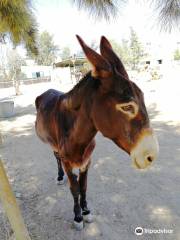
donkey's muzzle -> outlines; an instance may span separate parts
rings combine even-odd
[[[139,137],[135,145],[132,149],[130,154],[133,161],[133,164],[136,168],[140,169],[144,169],[151,165],[157,158],[159,150],[159,146],[158,143],[157,138],[153,132],[152,129],[146,129],[148,130],[144,130]]]

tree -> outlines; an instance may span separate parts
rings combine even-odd
[[[90,43],[90,48],[96,51],[97,51],[98,47],[98,42],[97,44],[96,40],[92,40],[91,45]]]
[[[25,60],[19,55],[16,49],[8,49],[6,44],[1,44],[0,42],[0,56],[1,54],[0,63],[0,81],[4,82],[9,81],[13,81],[13,84],[15,88],[15,92],[17,96],[18,95],[20,94],[20,80],[24,78],[25,76],[21,71],[21,66],[26,64]]]
[[[178,49],[176,49],[174,53],[174,60],[180,60],[180,50]]]
[[[22,75],[21,70],[21,66],[26,64],[23,58],[17,53],[16,49],[13,50],[9,51],[9,53],[7,55],[7,62],[8,78],[12,80],[13,80],[14,88],[15,86],[15,91],[16,95],[20,95],[20,81],[19,81]]]
[[[180,18],[180,0],[153,0],[156,6],[156,11],[158,12],[160,24],[161,24],[162,29],[171,31],[171,30],[174,26],[178,26],[178,25]]]
[[[71,56],[71,52],[69,47],[64,47],[61,52],[60,57],[61,55],[62,60],[69,59]]]
[[[29,56],[35,59],[36,63],[40,65],[52,65],[56,58],[56,54],[58,50],[57,44],[56,46],[53,41],[53,36],[51,35],[46,31],[45,31],[43,32],[42,32],[37,40],[38,51],[38,55],[36,56],[35,56],[29,52],[28,51],[28,56]]]
[[[130,65],[130,62],[131,54],[128,40],[123,39],[119,42],[121,43],[119,43],[114,40],[112,40],[110,41],[112,45],[113,49],[125,65],[128,66]]]
[[[131,61],[130,59],[131,63],[132,69],[137,69],[137,67],[143,55],[143,49],[136,33],[133,29],[134,28],[130,28],[130,43],[131,57]]]
[[[122,39],[121,47],[122,49],[122,53],[123,63],[124,61],[125,65],[130,66],[132,54],[131,56],[131,50],[129,45],[129,41],[125,39]]]
[[[33,13],[33,9],[30,0],[12,0],[14,1],[1,0],[0,3],[0,42],[4,42],[9,37],[15,46],[21,43],[25,45],[26,49],[35,54],[37,54],[36,39],[37,28],[36,27],[36,21]]]
[[[74,2],[78,7],[79,9],[84,8],[84,9],[89,11],[90,13],[96,17],[102,17],[106,19],[109,19],[111,15],[115,16],[117,12],[118,7],[117,9],[118,3],[117,5],[113,2],[115,1],[105,0],[74,0]],[[120,0],[119,3],[123,3],[123,0]]]
[[[98,45],[96,41],[94,40],[92,40],[92,41],[89,46],[90,46],[90,48],[96,51],[97,51],[98,47]],[[83,52],[82,48],[78,51],[77,51],[75,55],[79,57],[85,57],[84,50]]]
[[[137,69],[137,67],[141,59],[144,55],[143,49],[141,44],[135,31],[131,28],[130,29],[130,36],[129,40],[123,39],[119,42],[112,40],[110,41],[115,52],[126,66],[129,67],[131,67],[133,69]]]
[[[7,66],[7,47],[5,43],[1,42],[0,45],[0,57],[1,55],[0,60],[0,81],[4,81],[3,82],[8,79]]]
[[[154,8],[156,13],[158,14],[158,18],[162,28],[166,30],[171,30],[174,25],[178,26],[178,23],[180,19],[180,0],[150,0],[148,1],[150,5],[150,6]],[[112,16],[116,16],[119,9],[122,8],[123,4],[128,2],[128,0],[98,0],[74,0],[74,2],[80,9],[83,8],[87,10],[93,15],[107,19],[108,19]]]

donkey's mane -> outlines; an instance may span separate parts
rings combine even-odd
[[[89,99],[92,95],[92,93],[96,91],[98,88],[100,84],[100,82],[99,80],[94,78],[91,76],[91,72],[89,72],[73,87],[67,94],[68,101],[70,101],[70,105],[71,105],[73,109],[77,109],[79,108],[81,104],[83,99]]]

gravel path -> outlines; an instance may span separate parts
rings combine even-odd
[[[96,138],[97,145],[92,158],[92,165],[89,172],[88,185],[88,199],[89,205],[95,216],[95,221],[91,224],[86,224],[84,230],[80,232],[75,231],[72,226],[73,214],[73,202],[67,183],[63,186],[56,186],[55,181],[57,170],[56,161],[49,146],[42,143],[36,136],[34,131],[35,109],[32,104],[38,91],[42,91],[49,87],[47,83],[44,88],[40,85],[36,87],[36,91],[31,92],[31,95],[26,94],[26,102],[25,97],[21,96],[17,99],[16,110],[16,116],[8,120],[1,121],[1,125],[4,137],[4,142],[0,149],[13,189],[17,196],[27,226],[33,240],[77,240],[81,239],[92,240],[103,240],[160,239],[169,239],[176,240],[180,239],[180,143],[180,123],[176,117],[171,119],[172,115],[163,119],[163,116],[167,116],[167,111],[160,111],[160,103],[149,101],[148,108],[152,122],[158,137],[160,145],[160,155],[158,161],[148,170],[142,171],[136,170],[132,167],[130,157],[119,149],[110,141],[104,138],[99,133]],[[8,224],[0,206],[0,240],[6,240],[11,233]],[[154,233],[150,234],[145,233],[141,236],[135,236],[134,229],[139,226],[148,229],[168,229],[173,231],[173,233],[163,234]],[[147,97],[158,96],[158,92],[147,90]]]

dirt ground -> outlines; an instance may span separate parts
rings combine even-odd
[[[32,240],[77,240],[81,239],[92,240],[104,240],[159,239],[169,239],[176,240],[180,239],[180,121],[177,116],[178,109],[173,114],[170,108],[168,116],[166,111],[167,103],[163,102],[159,92],[154,90],[154,86],[148,85],[144,86],[148,109],[152,123],[158,137],[160,146],[160,154],[158,159],[149,170],[136,170],[132,167],[130,157],[117,147],[110,140],[103,138],[99,133],[96,138],[97,145],[92,157],[92,164],[89,172],[88,183],[88,201],[94,215],[94,222],[90,224],[86,224],[84,229],[80,232],[73,229],[73,201],[67,183],[63,186],[56,186],[55,181],[57,173],[56,161],[50,148],[39,140],[36,136],[34,131],[35,109],[33,103],[35,96],[46,88],[50,88],[48,84],[39,84],[33,88],[23,89],[24,94],[16,99],[16,113],[14,117],[4,120],[0,122],[3,133],[3,144],[0,148],[1,155],[8,173],[13,189],[16,194],[22,213],[31,236]],[[12,234],[1,206],[0,207],[0,239],[5,240]],[[134,232],[136,227],[140,227],[148,229],[162,229],[171,230],[174,232],[165,234],[161,233],[145,233],[141,236],[136,236]],[[157,102],[158,97],[161,101]]]

